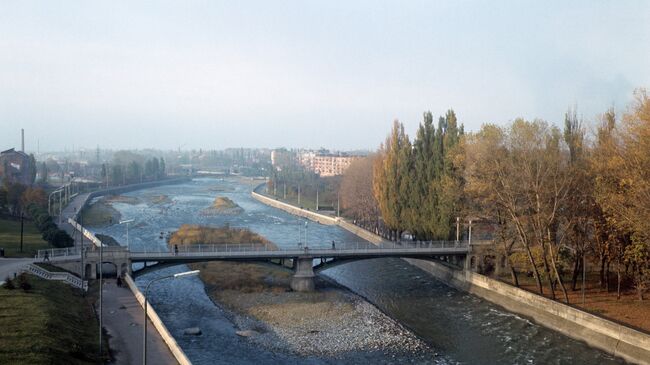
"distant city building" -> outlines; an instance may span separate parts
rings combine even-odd
[[[354,160],[360,158],[360,156],[343,153],[330,153],[330,151],[323,149],[317,151],[309,150],[305,150],[297,152],[291,151],[284,149],[279,149],[271,151],[271,160],[272,164],[276,170],[280,171],[283,167],[298,164],[308,170],[323,176],[331,176],[342,175]]]
[[[326,150],[320,150],[316,152],[312,151],[306,151],[299,154],[299,163],[307,169],[316,173],[322,176],[333,176],[342,175],[354,160],[359,158],[359,156],[343,153],[333,154]]]
[[[282,168],[290,165],[295,164],[296,154],[285,149],[277,149],[272,151],[271,152],[271,163],[273,167],[277,170],[282,170]]]
[[[32,169],[36,167],[31,167],[31,160],[29,155],[21,151],[16,151],[13,148],[8,150],[0,152],[0,180],[6,179],[13,183],[19,183],[27,185],[32,185]]]

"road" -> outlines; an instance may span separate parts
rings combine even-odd
[[[0,258],[0,283],[2,285],[7,277],[13,278],[14,273],[19,274],[22,267],[34,261],[34,258]]]

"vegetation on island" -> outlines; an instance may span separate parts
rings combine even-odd
[[[234,228],[227,225],[222,227],[212,227],[190,224],[184,224],[176,231],[171,234],[168,241],[169,245],[183,245],[206,244],[227,244],[250,243],[255,243],[275,247],[275,245],[260,235],[246,228]]]
[[[204,209],[200,214],[207,215],[236,215],[242,213],[243,209],[233,201],[226,197],[217,197],[209,208]]]

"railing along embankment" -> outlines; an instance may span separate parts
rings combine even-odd
[[[24,271],[44,279],[49,280],[62,281],[74,287],[87,291],[88,289],[88,282],[83,280],[76,276],[70,273],[66,272],[51,272],[37,265],[33,264],[30,264],[25,267]]]
[[[152,308],[151,303],[148,303],[147,315],[149,319],[159,333],[166,344],[180,365],[191,365],[191,362],[187,356],[178,344],[165,325],[153,308]],[[125,281],[127,285],[132,292],[139,304],[144,308],[145,298],[129,274],[125,275],[125,276]]]

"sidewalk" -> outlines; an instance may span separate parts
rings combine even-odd
[[[110,337],[110,347],[114,352],[115,360],[114,364],[125,365],[142,363],[143,327],[144,311],[130,290],[126,287],[117,287],[115,279],[104,280],[103,291],[103,324]],[[174,357],[150,321],[148,325],[147,363],[159,365],[178,364]]]
[[[73,217],[81,208],[89,193],[84,193],[78,195],[74,197],[66,207],[62,210],[61,219],[61,224],[58,224],[59,220],[58,216],[53,217],[53,221],[59,226],[59,228],[67,232],[69,235],[75,239],[75,245],[76,247],[80,245],[79,241],[79,235],[72,226],[68,223],[68,219]],[[85,244],[88,244],[87,239]]]

